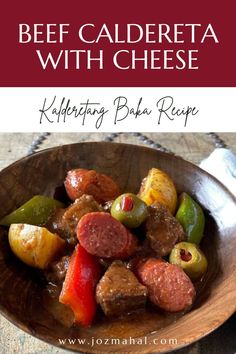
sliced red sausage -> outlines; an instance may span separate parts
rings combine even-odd
[[[92,212],[82,217],[78,224],[77,229],[77,236],[80,243],[89,253],[102,258],[115,259],[125,259],[132,255],[136,251],[137,247],[137,240],[135,236],[127,230],[123,224],[113,218],[110,214],[103,212]]]
[[[116,198],[119,194],[119,189],[118,185],[114,182],[112,178],[104,174],[99,173],[94,170],[80,169],[75,169],[68,172],[66,179],[64,183],[65,185],[66,191],[70,199],[73,201],[77,198],[81,197],[83,194],[92,195],[97,202],[103,203]]]
[[[195,289],[190,279],[180,267],[170,264],[159,259],[151,258],[146,261],[137,264],[136,273],[142,284],[146,286],[148,290],[150,299],[152,303],[165,310],[171,312],[178,312],[189,308],[193,302],[196,294]]]

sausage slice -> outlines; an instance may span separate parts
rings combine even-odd
[[[116,198],[119,194],[119,188],[115,181],[110,177],[104,174],[99,173],[94,170],[78,169],[80,168],[68,171],[64,184],[69,198],[73,201],[78,198],[82,196],[83,194],[92,195],[98,203],[104,203],[108,201]]]
[[[125,228],[125,226],[115,219],[109,214],[104,212],[103,212],[92,212],[82,217],[79,222],[77,228],[77,236],[80,243],[86,250],[88,253],[92,254],[101,258],[116,259],[125,259],[132,255],[137,249],[137,239],[130,231]]]
[[[151,258],[138,264],[136,269],[136,273],[141,283],[147,287],[149,293],[149,297],[152,303],[165,310],[171,312],[178,312],[189,308],[193,303],[196,294],[195,289],[190,279],[180,267],[175,265],[170,264],[160,259]]]

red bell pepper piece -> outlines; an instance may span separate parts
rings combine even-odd
[[[95,286],[100,277],[100,266],[97,259],[91,255],[81,246],[77,245],[71,257],[65,280],[62,289],[59,299],[60,302],[70,307],[74,313],[75,318],[75,322],[83,326],[87,326],[91,325],[93,319],[96,311]]]

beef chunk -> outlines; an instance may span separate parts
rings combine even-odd
[[[68,209],[57,209],[55,213],[52,215],[48,221],[45,226],[47,229],[53,233],[56,233],[66,241],[68,246],[72,248],[74,248],[78,241],[75,232],[71,232],[71,230],[67,227],[66,226],[63,220],[63,216],[67,210]]]
[[[67,237],[66,231],[64,230],[62,222],[62,218],[64,214],[66,209],[58,208],[49,219],[45,225],[45,226],[50,232],[59,234],[63,239],[66,239]]]
[[[63,256],[61,259],[52,263],[51,263],[50,267],[46,270],[45,275],[48,281],[53,283],[55,284],[59,284],[63,282],[65,278],[69,263],[70,259],[70,256]]]
[[[86,214],[92,212],[99,211],[103,211],[102,207],[98,204],[92,196],[88,195],[82,195],[80,198],[76,199],[74,203],[70,205],[67,209],[61,209],[56,212],[49,221],[47,226],[51,232],[56,232],[68,242],[71,246],[75,246],[77,242],[76,229],[78,223],[81,218]]]
[[[147,291],[146,287],[139,283],[139,282],[133,273],[128,269],[125,266],[121,261],[114,261],[101,279],[97,286],[96,291],[96,297],[97,301],[100,305],[107,317],[114,316],[118,316],[129,313],[145,306],[147,295]]]
[[[76,228],[79,221],[83,216],[91,212],[102,211],[103,211],[102,207],[97,203],[93,197],[94,196],[86,195],[82,195],[81,197],[75,200],[75,202],[68,207],[63,215],[62,220],[63,225],[66,230],[72,235],[76,236]]]
[[[176,243],[182,241],[186,239],[186,235],[181,225],[177,220],[168,210],[165,206],[160,203],[156,202],[149,209],[149,216],[146,222],[146,235],[150,245],[152,249],[156,252],[157,256],[165,256],[169,254]]]

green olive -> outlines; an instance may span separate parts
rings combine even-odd
[[[179,265],[192,280],[196,280],[202,277],[205,272],[206,272],[208,264],[207,260],[205,256],[198,246],[192,243],[186,242],[181,242],[176,244],[172,250],[169,259],[170,263],[177,265]]]
[[[142,224],[144,222],[148,215],[148,209],[146,203],[144,202],[134,194],[130,193],[126,193],[118,197],[113,203],[111,209],[111,215],[126,226],[130,228],[136,228]]]

